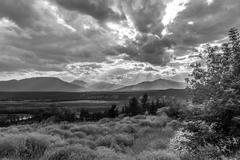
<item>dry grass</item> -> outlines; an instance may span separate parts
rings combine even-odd
[[[38,124],[18,126],[14,126],[6,128],[0,128],[1,133],[0,144],[0,159],[9,160],[114,160],[143,160],[147,159],[151,160],[178,160],[175,155],[167,151],[170,138],[173,136],[175,125],[169,124],[170,120],[167,116],[146,116],[140,115],[133,117],[125,117],[121,119],[103,119],[98,122],[86,124],[87,123],[73,123],[49,124]],[[153,154],[153,158],[149,159],[151,154]]]

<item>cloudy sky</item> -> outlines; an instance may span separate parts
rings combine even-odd
[[[75,79],[80,79],[90,81],[103,81],[121,84],[131,84],[143,81],[161,78],[173,79],[181,82],[190,70],[189,64],[199,59],[197,50],[207,43],[219,43],[225,40],[229,28],[240,26],[240,0],[0,0],[0,80],[18,79],[41,76],[55,76],[67,81]]]

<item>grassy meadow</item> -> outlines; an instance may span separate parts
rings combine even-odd
[[[38,124],[22,125],[12,126],[0,129],[0,159],[7,160],[179,160],[181,159],[180,155],[173,151],[169,145],[171,139],[174,135],[177,128],[181,127],[181,123],[168,117],[165,113],[160,116],[149,116],[139,115],[132,117],[115,118],[113,119],[105,118],[97,122],[87,122],[71,123],[65,122],[57,123],[49,123],[49,122]]]

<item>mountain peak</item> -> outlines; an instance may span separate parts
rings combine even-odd
[[[76,79],[71,82],[69,83],[83,87],[85,87],[87,84],[88,83],[82,80]]]
[[[171,81],[173,80],[161,79],[156,79],[158,80],[150,81],[146,81],[133,85],[128,86],[118,89],[118,91],[131,91],[148,90],[158,90],[175,89],[184,89],[186,86],[186,84],[181,82]]]

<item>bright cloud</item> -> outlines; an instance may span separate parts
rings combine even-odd
[[[165,26],[166,26],[171,23],[173,23],[174,19],[177,17],[178,13],[179,13],[185,9],[186,8],[186,4],[190,1],[188,0],[173,0],[173,1],[168,3],[165,9],[165,14],[162,20],[162,22],[164,25]]]
[[[160,78],[166,78],[171,77],[186,71],[185,68],[180,68],[164,66],[165,67],[156,66],[149,63],[140,62],[127,59],[130,57],[125,54],[122,54],[122,55],[106,57],[106,61],[98,63],[89,62],[77,63],[70,64],[66,66],[66,69],[75,76],[79,78],[80,79],[91,81],[105,81],[124,85],[129,84],[135,84],[144,81],[149,81],[154,80]]]
[[[206,0],[207,4],[210,5],[215,1],[213,0]]]
[[[136,40],[136,36],[139,34],[137,30],[134,28],[133,24],[129,21],[121,21],[120,24],[112,22],[107,22],[106,24],[109,29],[111,29],[112,33],[116,36],[116,39],[118,39],[120,45],[125,45],[126,41],[131,40],[131,41],[135,41]]]
[[[66,22],[62,17],[62,15],[61,17],[58,9],[57,6],[54,5],[47,1],[39,1],[37,5],[41,6],[45,9],[49,10],[50,14],[56,18],[57,23],[67,28],[73,32],[76,32],[77,30],[68,24]]]

